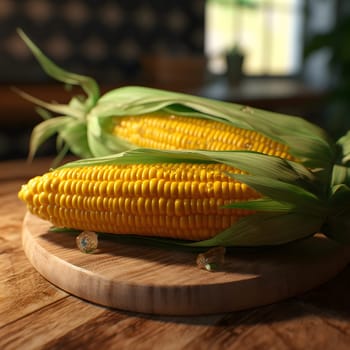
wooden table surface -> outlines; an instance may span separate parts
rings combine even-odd
[[[333,279],[321,286],[302,295],[270,305],[249,310],[230,313],[196,317],[170,317],[140,314],[115,310],[95,305],[70,295],[47,282],[31,265],[23,252],[21,240],[21,227],[26,208],[17,198],[18,189],[27,179],[47,170],[51,160],[40,159],[31,164],[20,161],[11,161],[0,163],[0,332],[0,349],[169,349],[309,349],[350,349],[350,265]]]

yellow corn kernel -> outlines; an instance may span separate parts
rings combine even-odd
[[[202,118],[187,117],[175,115],[155,114],[147,114],[136,116],[127,116],[115,119],[115,124],[113,128],[113,134],[137,146],[141,147],[163,149],[190,149],[213,150],[250,150],[281,157],[289,159],[294,159],[288,152],[289,148],[285,145],[277,142],[255,131],[235,127],[231,125],[215,121]]]
[[[167,237],[194,240],[200,240],[212,237],[230,226],[243,216],[253,214],[250,210],[222,208],[231,202],[260,198],[259,194],[249,187],[228,176],[226,172],[243,173],[239,170],[222,164],[165,163],[161,164],[102,165],[69,168],[61,168],[30,180],[19,192],[19,198],[26,202],[30,212],[58,227],[65,227],[82,230],[120,234],[132,234]]]

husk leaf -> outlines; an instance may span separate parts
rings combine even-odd
[[[32,41],[24,32],[22,29],[18,28],[17,31],[18,34],[26,44],[31,51],[35,56],[38,61],[47,74],[57,80],[69,85],[80,85],[87,95],[87,99],[86,104],[87,108],[91,108],[96,102],[100,95],[99,88],[95,80],[91,78],[86,76],[68,72],[57,66],[56,64],[43,54],[43,53]]]

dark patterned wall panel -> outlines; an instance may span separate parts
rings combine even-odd
[[[101,82],[123,81],[135,78],[140,72],[140,60],[143,55],[157,52],[194,54],[203,53],[204,11],[204,0],[173,0],[169,1],[161,0],[146,1],[136,0],[105,1],[97,0],[63,0],[59,1],[31,0],[0,0],[0,82],[45,81],[46,77],[16,34],[16,28],[20,27],[52,58],[59,64],[70,70],[92,75]]]

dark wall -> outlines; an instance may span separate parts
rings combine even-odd
[[[204,20],[204,0],[153,0],[149,1],[137,0],[102,1],[98,0],[54,0],[50,1],[36,0],[0,0],[0,82],[21,82],[46,81],[46,77],[16,34],[16,28],[20,27],[58,64],[72,71],[91,75],[101,82],[114,82],[136,79],[140,73],[140,60],[145,55],[160,52],[174,54],[203,54]]]

